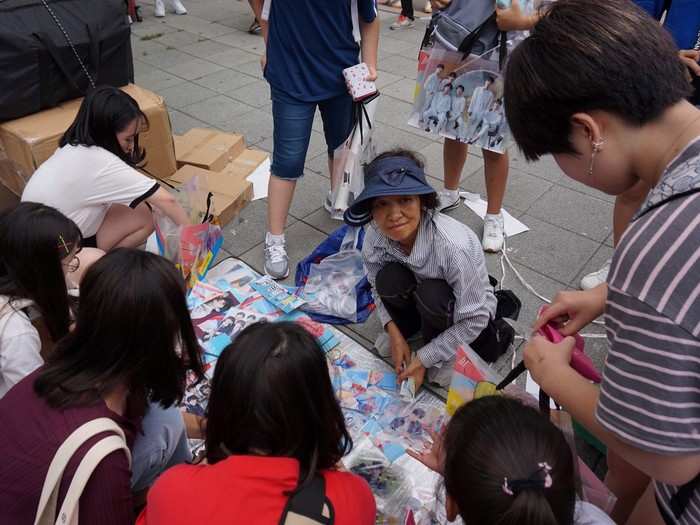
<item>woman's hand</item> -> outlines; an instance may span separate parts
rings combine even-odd
[[[696,50],[681,50],[679,53],[679,58],[696,76],[700,76],[700,51]]]
[[[569,336],[574,335],[604,312],[607,295],[607,285],[603,284],[595,288],[585,291],[567,291],[559,292],[555,297],[551,305],[546,308],[534,323],[533,330],[536,331],[551,321],[557,324],[563,336]]]
[[[443,9],[450,5],[452,1],[453,0],[430,0],[431,6],[433,10],[438,10]]]
[[[260,58],[260,63],[261,69],[264,75],[266,64],[266,55],[267,54],[263,53]]]
[[[442,475],[443,474],[444,456],[443,451],[444,427],[438,434],[429,429],[427,430],[432,440],[432,444],[430,449],[420,452],[408,449],[406,453],[423,464],[430,469]]]
[[[376,65],[366,64],[369,71],[368,75],[365,78],[366,81],[376,81],[376,80],[378,76],[377,72]]]
[[[390,348],[392,361],[396,373],[399,374],[410,361],[411,357],[411,352],[410,347],[395,323],[393,321],[387,324],[386,329],[388,333],[390,341]]]
[[[415,387],[415,392],[417,393],[422,385],[426,373],[426,369],[418,357],[415,355],[410,363],[403,372],[400,373],[397,379],[399,383],[404,381],[411,377],[414,379]]]
[[[523,357],[525,365],[534,380],[544,391],[549,393],[548,385],[557,384],[564,371],[570,368],[571,357],[575,346],[575,339],[572,337],[567,337],[561,342],[557,344],[549,342],[544,336],[534,336],[526,345],[524,350]]]
[[[518,0],[512,0],[511,6],[507,8],[501,8],[496,5],[497,25],[500,31],[508,31],[527,30],[532,28],[538,20],[537,15],[527,15],[522,12]]]

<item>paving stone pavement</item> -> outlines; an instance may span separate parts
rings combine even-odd
[[[152,5],[142,5],[143,22],[132,25],[136,82],[163,95],[168,105],[174,132],[183,133],[193,127],[206,127],[243,133],[249,145],[272,151],[272,121],[269,88],[261,75],[259,59],[264,49],[262,38],[245,32],[252,19],[247,2],[227,0],[187,0],[188,16],[169,14],[163,19],[154,18]],[[612,253],[611,230],[613,199],[566,178],[550,157],[535,163],[526,163],[514,145],[510,147],[511,170],[505,207],[532,229],[508,241],[507,256],[526,280],[540,293],[551,298],[561,289],[574,288],[583,274],[598,269]],[[393,32],[389,26],[396,12],[382,7],[379,15],[382,24],[377,81],[382,94],[376,117],[375,136],[380,150],[399,145],[417,150],[425,157],[432,184],[442,188],[442,142],[406,124],[416,76],[416,54],[427,20],[419,18],[413,28]],[[296,263],[341,223],[331,220],[321,206],[329,185],[321,120],[316,116],[304,176],[297,189],[286,229],[293,276]],[[239,220],[227,227],[224,250],[261,270],[266,205],[263,200],[246,207]],[[537,310],[543,303],[523,287],[506,266],[505,287],[514,289],[525,305],[515,328],[526,337]],[[465,191],[485,192],[481,151],[471,151],[460,184]],[[346,327],[346,332],[369,349],[381,327],[373,317],[365,324]],[[481,220],[464,206],[449,213],[481,234]],[[594,360],[601,365],[606,351],[604,339],[589,339],[586,344]],[[501,258],[496,255],[487,255],[488,268],[495,277],[501,278]],[[512,354],[498,362],[503,369],[510,366]],[[588,332],[602,334],[602,328],[592,327]]]

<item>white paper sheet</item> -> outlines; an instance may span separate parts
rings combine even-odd
[[[487,202],[482,199],[479,194],[467,192],[460,192],[460,197],[464,198],[464,204],[480,217],[483,219],[486,214],[487,206]],[[510,214],[507,210],[502,209],[502,213],[504,218],[504,229],[507,237],[511,237],[524,232],[529,231],[529,227],[528,227]]]
[[[253,200],[256,200],[266,198],[268,194],[268,185],[270,174],[271,161],[269,157],[259,165],[246,179],[252,183],[253,183],[253,191],[254,193]]]

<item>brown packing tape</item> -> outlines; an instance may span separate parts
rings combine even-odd
[[[221,171],[230,162],[245,150],[245,139],[241,134],[219,132],[215,130],[199,128],[193,128],[184,135],[174,138],[176,156],[178,167],[188,164],[213,171]]]
[[[17,163],[29,175],[56,150],[60,139],[73,121],[83,99],[78,99],[65,102],[58,106],[38,113],[10,121],[0,123],[0,137],[8,157]],[[163,98],[143,88],[131,84],[121,89],[133,97],[149,120],[149,128],[139,135],[140,144],[147,152],[145,169],[157,177],[166,179],[177,170],[170,120]]]

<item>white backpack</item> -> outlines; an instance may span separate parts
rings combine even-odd
[[[126,454],[129,466],[131,469],[131,454],[127,446],[124,432],[114,420],[105,417],[101,417],[88,422],[79,427],[71,434],[66,439],[57,451],[50,465],[45,479],[37,509],[34,525],[78,525],[79,517],[79,499],[92,473],[102,460],[109,454],[122,448]],[[58,514],[56,513],[58,494],[64,472],[69,462],[77,450],[87,441],[96,435],[105,432],[113,433],[103,438],[94,444],[83,457],[74,474]]]

